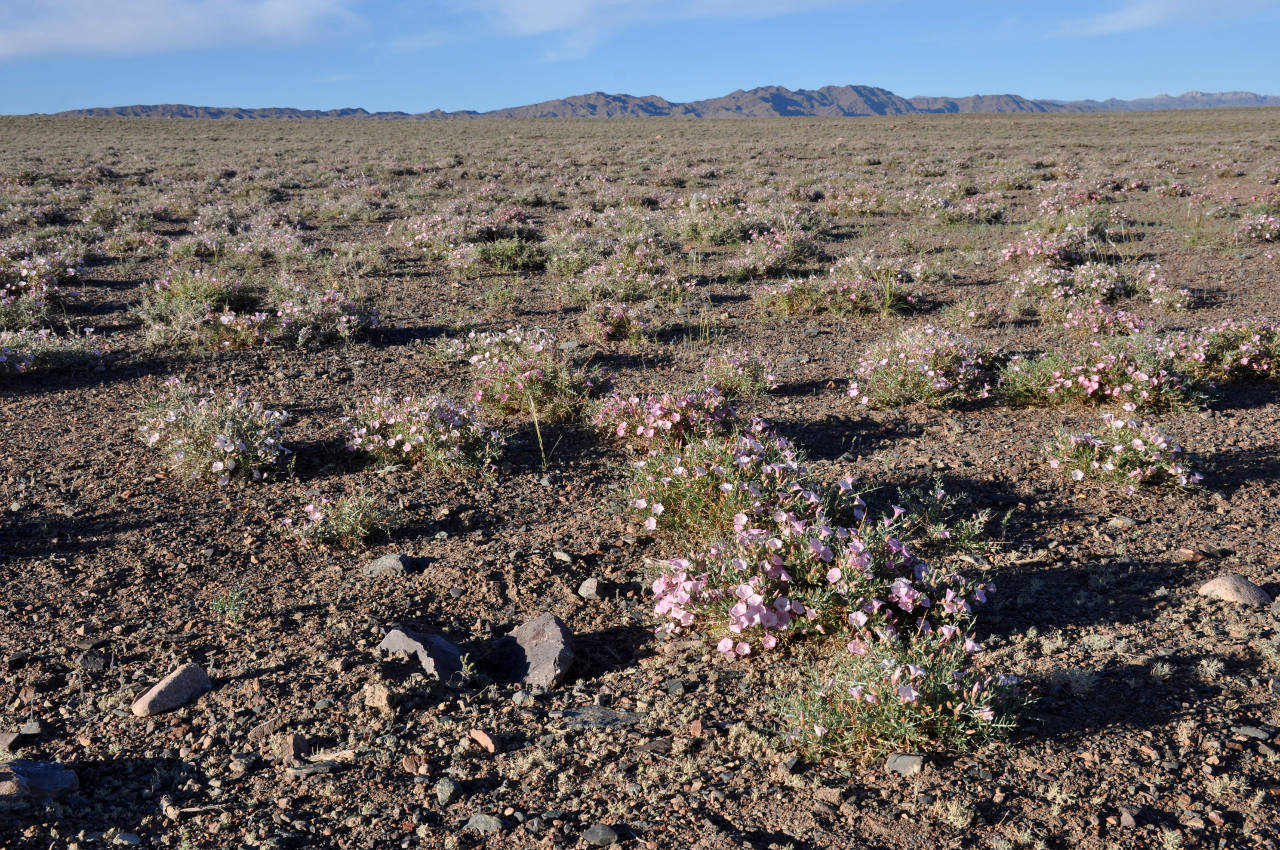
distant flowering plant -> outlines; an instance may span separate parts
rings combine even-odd
[[[926,324],[905,329],[895,336],[866,350],[856,364],[847,394],[863,405],[889,407],[918,402],[934,406],[943,406],[960,401],[987,398],[989,387],[984,381],[989,355],[966,337],[956,332]]]
[[[1155,485],[1166,483],[1189,487],[1199,483],[1203,476],[1189,469],[1181,460],[1184,450],[1162,431],[1150,425],[1104,413],[1101,417],[1105,427],[1097,434],[1091,432],[1062,434],[1050,448],[1050,467],[1064,471],[1074,481],[1096,478],[1136,485]]]
[[[644,234],[621,239],[612,254],[588,267],[571,282],[572,286],[590,298],[627,302],[641,301],[661,297],[679,300],[690,287],[688,283],[682,283],[671,266],[665,245],[656,237]]]
[[[814,240],[800,229],[781,229],[773,227],[766,231],[753,231],[738,256],[732,258],[729,264],[729,275],[735,280],[759,279],[776,276],[821,256],[821,250]]]
[[[524,411],[543,421],[570,421],[580,414],[595,383],[585,370],[572,364],[556,344],[554,335],[543,329],[514,328],[502,333],[470,334],[463,343],[463,350],[474,371],[473,400],[478,404],[502,414],[511,414]]]
[[[161,451],[174,469],[187,478],[214,481],[222,487],[234,479],[260,480],[267,471],[280,468],[290,452],[282,443],[283,427],[289,417],[284,411],[267,409],[259,402],[250,399],[243,387],[222,393],[189,386],[176,377],[164,382],[164,392],[147,403],[142,414],[139,436],[144,443]]]
[[[0,376],[46,371],[98,362],[100,368],[102,341],[100,337],[94,336],[92,328],[84,328],[80,334],[57,335],[48,329],[24,329],[16,331],[0,331]]]
[[[338,545],[347,549],[356,549],[377,530],[382,529],[390,515],[390,511],[381,498],[373,494],[360,492],[336,498],[321,497],[308,502],[303,508],[301,521],[295,522],[293,517],[285,517],[280,524],[303,545]]]
[[[1087,305],[1078,305],[1066,310],[1062,320],[1062,326],[1066,329],[1092,335],[1113,336],[1121,336],[1137,333],[1147,328],[1147,322],[1138,316],[1125,310],[1114,308],[1102,302],[1097,302]]]
[[[734,349],[727,349],[709,357],[703,365],[702,382],[704,386],[716,388],[728,398],[743,398],[757,396],[777,388],[778,380],[773,362],[767,356]]]
[[[165,279],[155,281],[136,312],[144,323],[147,342],[153,345],[181,345],[227,349],[246,349],[276,344],[309,347],[349,341],[376,324],[376,312],[335,289],[319,290],[283,280],[270,287],[265,300],[236,282],[224,282],[204,272],[177,271]]]
[[[30,239],[11,239],[0,243],[0,330],[17,330],[47,326],[54,322],[56,309],[62,306],[75,292],[66,288],[82,273],[85,260],[84,248],[72,242],[54,245]]]
[[[502,435],[482,423],[474,406],[458,404],[443,396],[430,395],[420,398],[411,396],[398,399],[387,396],[375,396],[358,406],[344,421],[349,424],[347,447],[354,451],[362,451],[385,463],[421,464],[429,468],[450,469],[481,469],[491,466],[500,453],[503,443]]]
[[[1239,238],[1246,241],[1269,242],[1275,242],[1280,241],[1280,217],[1269,213],[1260,213],[1244,217],[1240,222],[1236,231]]]
[[[677,447],[688,441],[724,432],[736,426],[736,415],[730,403],[716,387],[711,387],[681,395],[666,393],[656,395],[623,397],[615,394],[603,400],[593,418],[593,423],[618,439],[648,449],[666,446]]]
[[[609,303],[597,302],[588,306],[581,320],[582,328],[599,342],[606,343],[639,339],[649,327],[649,322],[636,309],[625,303]]]

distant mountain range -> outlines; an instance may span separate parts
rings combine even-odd
[[[1269,106],[1280,106],[1280,97],[1244,92],[1189,92],[1176,96],[1163,95],[1131,100],[1079,101],[1033,100],[1017,95],[976,95],[965,97],[921,97],[905,98],[879,87],[845,85],[793,91],[779,86],[765,86],[705,100],[677,103],[653,95],[641,97],[598,92],[486,112],[434,110],[426,113],[370,112],[360,108],[305,110],[289,108],[225,108],[167,104],[91,108],[62,112],[58,115],[234,119],[282,118],[454,119],[492,117],[531,118],[614,118],[674,116],[711,118],[807,116],[849,116],[996,113],[1083,113]]]

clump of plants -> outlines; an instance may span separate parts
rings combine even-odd
[[[92,329],[86,329],[80,334],[57,335],[47,328],[37,329],[26,328],[18,331],[0,331],[0,375],[12,375],[72,368],[98,362],[101,355],[100,340],[92,335]]]
[[[292,517],[286,517],[281,524],[303,545],[334,545],[349,549],[357,549],[377,531],[384,531],[391,512],[382,499],[374,494],[360,492],[355,494],[336,498],[322,497],[306,504],[302,509],[302,519],[295,523]]]
[[[728,398],[745,398],[758,396],[778,387],[778,380],[773,363],[765,356],[729,349],[710,356],[703,365],[702,382],[705,386],[715,387]]]
[[[1236,230],[1237,236],[1240,240],[1270,243],[1280,241],[1280,217],[1267,213],[1259,213],[1243,217]]]
[[[1268,319],[1251,318],[1242,320],[1227,319],[1217,325],[1190,332],[1178,332],[1162,340],[1162,346],[1189,375],[1210,384],[1225,384],[1247,380],[1276,380],[1280,375],[1280,325]]]
[[[438,394],[419,398],[411,396],[398,399],[386,396],[375,396],[359,405],[346,420],[348,427],[347,448],[365,453],[382,463],[391,464],[420,465],[433,469],[482,469],[491,466],[502,451],[503,439],[498,432],[486,426],[473,406],[464,406]]]
[[[585,370],[572,364],[556,344],[554,335],[542,329],[531,331],[517,328],[501,333],[472,334],[464,343],[475,376],[473,398],[477,404],[504,415],[527,412],[536,420],[554,422],[572,420],[579,416],[595,383]]]
[[[906,328],[895,336],[868,349],[860,358],[847,394],[863,405],[893,407],[911,403],[922,403],[932,406],[944,406],[961,401],[986,398],[990,389],[986,381],[988,355],[968,338],[956,332],[926,324]]]
[[[663,242],[651,234],[630,235],[621,240],[611,255],[585,269],[571,284],[572,293],[580,297],[628,302],[641,301],[659,297],[677,299],[682,297],[687,287],[681,284],[670,263]]]
[[[228,283],[199,271],[180,271],[163,280],[155,281],[136,311],[146,327],[146,341],[153,346],[175,345],[229,349],[253,348],[274,344],[311,347],[349,341],[376,323],[376,312],[335,289],[319,290],[286,281],[276,282],[263,295],[238,283]]]
[[[636,479],[630,494],[632,510],[652,529],[667,528],[689,545],[689,555],[673,558],[652,583],[656,613],[665,632],[706,632],[725,657],[744,658],[808,638],[818,651],[837,647],[838,662],[823,662],[810,690],[784,705],[790,740],[807,753],[869,756],[905,746],[913,749],[962,747],[1007,723],[997,713],[1007,684],[972,672],[972,656],[982,648],[972,639],[972,616],[993,587],[920,560],[901,538],[906,510],[896,506],[887,517],[871,517],[847,478],[828,488],[815,482],[794,447],[756,420],[736,434],[705,438],[672,450],[657,450],[636,463]]]
[[[587,306],[581,320],[581,327],[595,340],[604,343],[640,340],[649,326],[649,322],[633,307],[625,303],[612,303],[598,302]]]
[[[781,229],[772,226],[768,231],[753,231],[739,255],[731,259],[728,265],[728,275],[736,281],[774,277],[818,259],[821,255],[820,247],[800,228]]]
[[[84,249],[73,243],[50,245],[30,239],[14,239],[0,244],[0,331],[47,327],[55,322],[59,310],[73,293],[65,288],[83,271]]]
[[[1104,413],[1101,417],[1105,427],[1098,433],[1062,433],[1049,449],[1051,468],[1063,470],[1074,482],[1089,478],[1144,486],[1170,483],[1187,488],[1202,481],[1202,476],[1188,468],[1182,461],[1184,450],[1161,430],[1149,424]]]
[[[1002,367],[997,384],[1000,397],[1014,406],[1057,406],[1070,404],[1093,405],[1117,404],[1127,411],[1176,409],[1194,406],[1198,399],[1193,383],[1181,370],[1165,346],[1151,337],[1135,336],[1092,343],[1082,351],[1074,354],[1048,353],[1032,358],[1013,357]]]
[[[681,395],[666,393],[641,397],[612,395],[601,403],[593,419],[593,424],[620,440],[647,450],[662,447],[679,447],[687,441],[723,432],[736,425],[736,413],[726,398],[717,387],[709,387],[701,390]]]
[[[138,434],[144,443],[160,452],[176,472],[184,478],[209,481],[225,486],[233,480],[260,480],[267,472],[280,469],[290,452],[282,443],[283,427],[289,417],[285,411],[268,409],[259,402],[251,399],[243,388],[221,392],[193,387],[174,377],[164,383],[163,391],[145,405]]]

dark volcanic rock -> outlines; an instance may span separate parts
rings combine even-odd
[[[510,681],[519,681],[527,685],[551,688],[559,684],[573,661],[572,635],[563,622],[550,613],[545,613],[523,624],[498,641],[496,648],[496,663],[498,676]]]

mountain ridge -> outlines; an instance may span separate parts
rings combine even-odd
[[[924,96],[904,98],[884,88],[857,84],[793,90],[780,86],[762,86],[747,90],[739,89],[722,96],[683,103],[669,101],[657,95],[640,96],[594,92],[530,104],[487,111],[370,112],[362,108],[314,110],[279,107],[256,108],[195,106],[183,104],[168,104],[98,107],[58,112],[59,116],[93,116],[234,119],[246,120],[268,118],[286,119],[347,118],[392,120],[421,119],[437,120],[495,117],[520,118],[609,118],[678,116],[696,118],[763,117],[851,117],[926,114],[1085,113],[1269,106],[1280,106],[1280,97],[1241,91],[1208,93],[1193,90],[1176,96],[1164,94],[1146,98],[1069,101],[1027,98],[1014,94],[974,95],[962,97]]]

